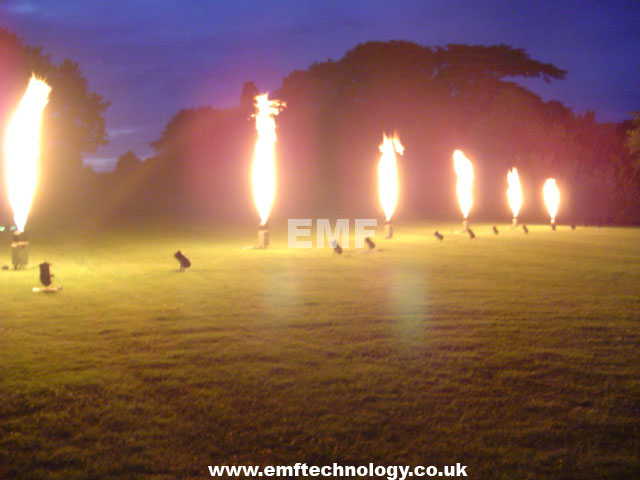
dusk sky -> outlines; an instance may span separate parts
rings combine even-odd
[[[252,79],[261,90],[276,90],[283,77],[295,69],[305,69],[314,61],[337,60],[359,43],[374,40],[407,40],[429,46],[442,46],[449,43],[484,44],[504,44],[525,49],[533,59],[551,63],[568,72],[567,78],[547,84],[540,80],[526,82],[527,86],[546,100],[557,99],[578,113],[595,110],[599,121],[618,121],[629,118],[629,111],[640,110],[640,3],[636,0],[598,1],[556,1],[478,0],[474,1],[414,0],[378,1],[308,1],[300,0],[256,1],[208,1],[0,0],[0,26],[19,34],[29,46],[42,46],[57,64],[66,58],[78,62],[92,89],[111,103],[106,115],[110,143],[84,160],[98,171],[113,167],[118,156],[131,149],[143,159],[153,152],[148,143],[158,138],[169,119],[182,108],[201,106],[227,107],[237,105],[243,83]]]

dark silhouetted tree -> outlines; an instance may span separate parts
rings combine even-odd
[[[255,97],[261,93],[256,85],[253,81],[244,83],[241,93],[240,104],[240,108],[247,112],[253,112],[255,103]]]
[[[513,83],[513,79],[542,77],[547,80],[564,78],[565,72],[552,65],[533,60],[522,50],[501,45],[488,47],[482,46],[450,45],[442,48],[430,48],[403,41],[369,42],[355,47],[340,60],[316,63],[304,71],[295,71],[285,78],[276,94],[287,102],[288,107],[281,115],[282,149],[291,159],[287,166],[293,171],[297,169],[297,192],[313,192],[309,205],[323,205],[338,213],[349,207],[358,214],[371,214],[371,206],[377,204],[375,167],[379,153],[377,149],[384,131],[397,131],[407,148],[400,165],[403,185],[399,207],[427,208],[431,215],[450,215],[456,211],[455,198],[451,193],[452,171],[450,154],[455,147],[475,148],[471,138],[477,119],[500,102],[508,102],[506,96],[523,97],[534,95]],[[542,109],[557,110],[557,106],[546,108],[538,97],[528,100]],[[496,131],[509,123],[507,118],[494,120]]]
[[[139,157],[133,152],[129,150],[122,155],[118,158],[115,171],[117,175],[130,175],[141,167],[141,161]]]
[[[472,213],[473,217],[509,218],[505,197],[507,169],[518,166],[525,188],[524,214],[530,222],[547,218],[539,195],[545,178],[555,176],[564,192],[560,221],[638,222],[637,175],[633,175],[629,153],[624,150],[624,130],[617,125],[598,124],[592,113],[578,117],[558,101],[545,101],[516,82],[521,78],[563,79],[566,72],[550,64],[531,59],[523,50],[505,46],[471,46],[454,44],[439,48],[424,47],[410,42],[369,42],[355,47],[338,61],[329,60],[289,74],[271,97],[285,101],[287,106],[277,118],[278,190],[271,219],[316,216],[372,216],[378,214],[377,181],[378,146],[384,132],[397,132],[406,149],[399,163],[401,185],[398,214],[450,218],[458,216],[451,153],[461,147],[473,159],[476,170],[476,201]],[[152,144],[157,152],[148,164],[171,207],[211,215],[253,218],[249,176],[255,133],[250,114],[257,89],[251,81],[244,86],[238,108],[223,110],[207,107],[179,111],[168,124],[160,138]],[[594,195],[600,200],[592,207]]]
[[[87,82],[76,63],[66,60],[56,66],[40,47],[35,48],[24,44],[20,38],[5,29],[0,29],[0,69],[3,73],[0,79],[0,88],[4,92],[0,102],[0,127],[3,133],[9,118],[24,92],[31,74],[44,78],[52,88],[49,105],[45,108],[41,147],[41,175],[36,200],[42,206],[48,205],[59,210],[61,202],[68,206],[74,204],[77,196],[87,194],[82,185],[90,171],[83,169],[82,156],[93,151],[107,142],[104,114],[108,104],[101,96],[89,90]]]
[[[640,173],[640,112],[632,112],[632,127],[627,132],[627,138],[625,144],[629,152],[634,157],[634,169],[635,173]]]

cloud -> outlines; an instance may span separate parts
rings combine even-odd
[[[84,159],[84,164],[92,168],[95,172],[102,173],[106,172],[113,171],[117,163],[117,157],[89,157]]]
[[[134,128],[120,127],[122,128],[107,129],[107,134],[108,132],[109,137],[113,138],[118,137],[130,135],[138,132],[140,128]]]
[[[24,1],[6,1],[1,4],[9,13],[20,15],[26,15],[39,13],[43,13],[37,6],[30,2]]]

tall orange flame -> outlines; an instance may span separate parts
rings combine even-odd
[[[9,202],[14,215],[14,219],[18,232],[24,231],[25,226],[37,187],[39,166],[38,162],[40,150],[40,134],[42,122],[42,113],[48,101],[48,97],[51,89],[45,82],[32,75],[25,93],[8,125],[5,135],[4,149],[5,179]]]
[[[262,225],[266,224],[275,197],[276,185],[276,175],[275,154],[276,132],[275,116],[279,113],[284,104],[277,100],[268,100],[268,93],[255,96],[256,106],[256,111],[254,115],[256,120],[256,128],[258,135],[255,146],[252,170],[252,181],[254,200]]]
[[[379,147],[382,154],[378,165],[379,195],[382,208],[385,214],[386,220],[390,221],[397,205],[398,193],[399,188],[398,183],[397,158],[396,154],[403,155],[404,149],[397,136],[389,137],[384,133],[382,143]]]
[[[473,187],[474,175],[472,163],[464,154],[461,150],[455,150],[453,154],[454,166],[457,176],[457,180],[456,191],[460,208],[464,218],[467,219],[473,202],[472,187]]]
[[[556,218],[559,206],[560,198],[560,193],[556,183],[555,179],[550,178],[546,180],[543,189],[544,201],[551,219],[551,222],[554,223]]]
[[[517,169],[515,167],[508,171],[507,178],[508,183],[507,194],[508,202],[513,214],[513,219],[517,218],[523,202],[523,193]]]

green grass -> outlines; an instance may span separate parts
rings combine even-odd
[[[0,478],[23,479],[119,478],[182,479],[208,478],[208,465],[351,464],[466,465],[470,478],[496,479],[535,478],[638,478],[640,464],[640,230],[627,228],[561,228],[554,234],[545,226],[531,227],[530,235],[504,229],[495,237],[487,224],[475,226],[476,240],[452,232],[458,225],[438,226],[446,238],[441,244],[432,235],[435,225],[397,226],[394,240],[377,239],[379,252],[362,254],[350,249],[340,258],[327,249],[287,249],[284,230],[272,233],[272,247],[265,251],[241,249],[256,240],[255,230],[124,229],[103,234],[83,233],[31,234],[30,265],[26,271],[0,271]],[[31,292],[38,283],[37,263],[47,259],[63,290],[55,295]],[[189,271],[179,274],[172,254],[181,247],[194,263]],[[7,234],[5,254],[3,263],[10,262]]]

